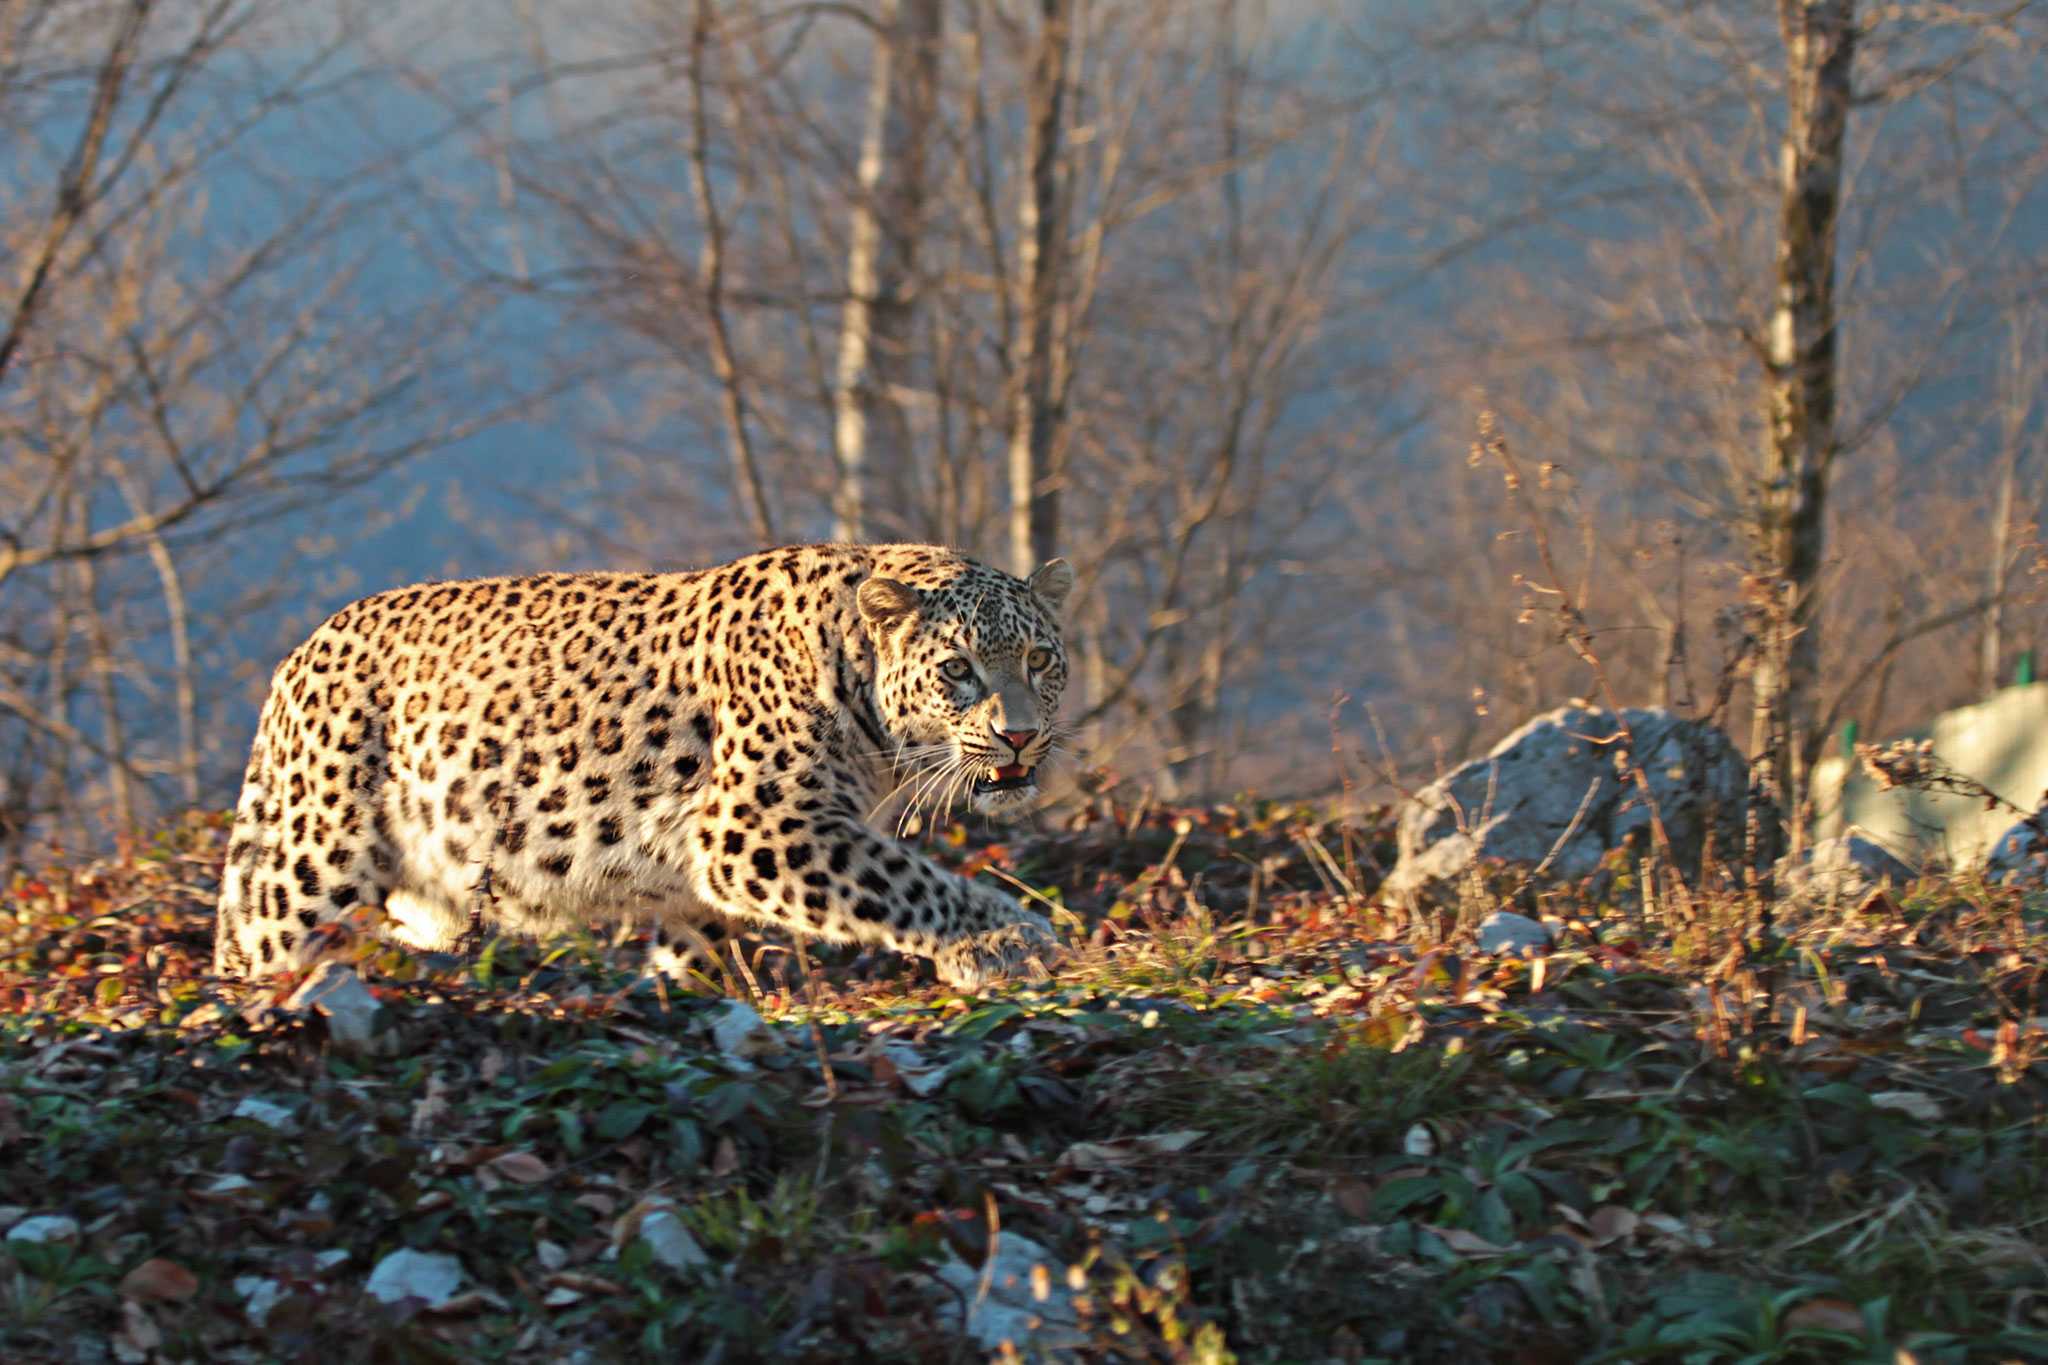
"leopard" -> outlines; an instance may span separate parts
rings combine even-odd
[[[701,990],[709,964],[742,933],[859,945],[930,961],[943,984],[972,991],[1026,971],[1042,977],[1063,950],[1049,920],[993,885],[949,870],[879,817],[911,800],[954,802],[994,821],[1015,821],[1046,802],[1048,763],[1066,748],[1058,714],[1070,667],[1060,625],[1075,574],[1055,557],[1022,578],[937,544],[784,545],[695,571],[545,573],[422,583],[369,595],[333,613],[276,667],[262,708],[228,839],[217,905],[216,975],[250,981],[311,967],[365,920],[377,935],[423,953],[473,953],[494,936],[544,940],[591,927],[649,933],[651,969]]]

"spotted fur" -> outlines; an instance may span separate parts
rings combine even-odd
[[[1024,581],[936,546],[828,546],[777,548],[695,573],[544,575],[419,585],[368,597],[337,612],[278,667],[259,723],[227,858],[218,912],[216,971],[256,977],[301,966],[318,953],[321,924],[376,906],[392,935],[420,949],[463,949],[491,931],[546,936],[583,923],[654,919],[658,966],[684,978],[740,926],[769,926],[830,941],[875,944],[933,959],[949,982],[971,987],[1055,949],[1050,925],[1003,894],[948,872],[869,823],[892,796],[932,800],[969,790],[978,810],[1004,816],[1033,804],[1067,670],[1058,617],[1073,575],[1056,559]]]

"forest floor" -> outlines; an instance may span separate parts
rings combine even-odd
[[[0,903],[0,1360],[34,1361],[976,1360],[1020,1334],[1024,1358],[1292,1361],[1944,1361],[2048,1359],[2048,900],[1953,878],[1781,921],[1769,951],[1741,950],[1755,924],[1732,895],[1669,924],[1628,910],[1625,874],[1549,899],[1559,942],[1536,961],[1479,955],[1469,922],[1405,920],[1371,899],[1392,844],[1385,821],[1330,822],[1306,807],[1250,803],[1202,810],[1096,808],[1061,831],[937,840],[941,857],[1052,902],[1075,951],[1053,978],[962,997],[910,962],[766,949],[717,997],[666,993],[641,976],[634,944],[492,945],[473,962],[427,964],[371,947],[357,955],[381,1002],[373,1050],[338,1047],[323,1016],[275,1009],[290,989],[222,996],[205,976],[223,829],[199,818],[127,857],[16,880]]]

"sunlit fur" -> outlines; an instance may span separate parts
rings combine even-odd
[[[871,943],[931,958],[947,981],[972,986],[1056,949],[1050,925],[990,884],[956,876],[873,826],[893,801],[911,815],[967,806],[993,816],[1028,810],[1042,789],[1011,764],[1038,773],[1060,745],[1053,721],[1067,674],[1057,621],[1073,577],[1060,560],[1022,580],[938,546],[789,546],[695,573],[549,575],[425,585],[379,594],[337,612],[277,669],[252,753],[222,883],[216,968],[251,977],[295,968],[321,952],[324,925],[369,910],[374,927],[422,948],[462,948],[495,931],[545,935],[590,922],[653,921],[661,969],[688,978],[695,959],[747,924],[840,942]],[[998,766],[1021,790],[978,787]]]

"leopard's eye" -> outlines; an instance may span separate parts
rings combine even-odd
[[[1026,656],[1026,665],[1032,672],[1038,672],[1050,667],[1053,661],[1053,655],[1051,649],[1041,646],[1031,649]]]
[[[948,679],[957,682],[966,682],[974,677],[974,668],[967,660],[960,658],[952,658],[941,665],[941,672]]]

